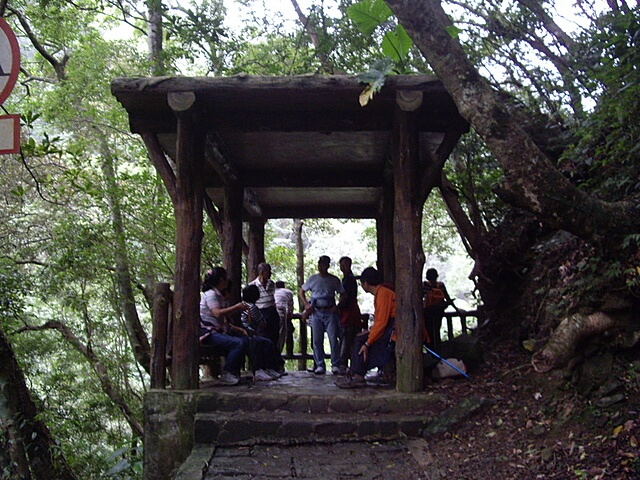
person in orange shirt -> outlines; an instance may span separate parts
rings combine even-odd
[[[367,371],[376,368],[383,368],[388,361],[392,349],[390,343],[395,340],[394,327],[396,313],[395,298],[395,293],[389,285],[382,284],[379,272],[374,267],[367,267],[362,273],[359,278],[364,291],[374,295],[374,322],[370,330],[363,332],[357,336],[351,354],[351,360],[350,375],[338,379],[335,383],[339,388],[355,388],[367,386],[364,378]]]

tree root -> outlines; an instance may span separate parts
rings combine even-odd
[[[589,336],[596,335],[623,324],[620,319],[602,312],[596,312],[589,315],[574,314],[562,320],[549,339],[545,346],[534,354],[531,362],[535,370],[540,373],[565,366],[571,358],[579,341]]]

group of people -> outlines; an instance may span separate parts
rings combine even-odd
[[[310,319],[314,365],[309,371],[320,375],[326,373],[324,342],[325,332],[329,338],[331,371],[334,375],[342,375],[346,372],[351,350],[357,334],[365,328],[357,300],[357,285],[356,278],[351,269],[353,261],[348,257],[342,257],[338,262],[343,275],[342,281],[328,271],[330,264],[330,258],[324,255],[319,258],[317,266],[319,272],[311,276],[300,288],[299,295],[304,307],[303,318]],[[310,292],[309,300],[306,296]]]
[[[339,388],[353,388],[365,386],[365,373],[374,368],[383,368],[392,356],[395,339],[394,327],[396,314],[394,286],[382,282],[380,273],[373,267],[365,268],[357,278],[352,271],[352,260],[345,256],[338,261],[343,276],[342,280],[329,272],[330,258],[324,255],[319,258],[317,265],[318,272],[310,277],[300,288],[298,293],[304,309],[302,317],[310,322],[314,365],[309,371],[318,375],[326,374],[324,341],[326,333],[329,341],[331,373],[340,376],[335,383]],[[286,373],[281,353],[290,329],[294,294],[280,282],[272,282],[270,264],[260,263],[257,269],[257,277],[242,290],[242,301],[229,306],[228,296],[229,282],[225,268],[217,267],[209,270],[204,277],[200,307],[200,341],[218,348],[226,355],[220,382],[231,385],[238,383],[244,359],[248,358],[256,381],[275,380]],[[440,329],[445,307],[453,303],[442,282],[438,282],[436,269],[428,269],[424,285],[424,316],[428,342],[435,346],[440,343]],[[358,279],[363,290],[374,296],[374,321],[370,328],[365,324],[357,302]],[[241,322],[232,321],[237,316]]]
[[[383,283],[379,272],[373,267],[365,268],[360,276],[356,277],[352,271],[352,260],[348,257],[343,257],[338,261],[343,277],[341,281],[327,271],[331,262],[328,256],[321,256],[318,262],[318,273],[311,276],[300,288],[299,294],[305,308],[303,318],[309,317],[311,325],[314,365],[309,371],[319,375],[326,374],[324,343],[324,334],[328,334],[330,349],[331,373],[341,376],[335,382],[339,388],[354,388],[366,386],[365,375],[369,370],[383,368],[392,356],[395,338],[394,327],[396,314],[395,299],[395,291],[391,285]],[[374,296],[374,321],[370,329],[364,322],[357,301],[357,279],[364,291]],[[310,292],[309,300],[306,296]]]
[[[247,358],[256,381],[264,381],[275,380],[286,374],[281,354],[280,325],[281,321],[276,304],[275,295],[276,289],[275,284],[271,279],[271,266],[266,263],[260,263],[257,270],[258,276],[242,290],[242,301],[229,306],[229,296],[230,282],[224,267],[214,267],[205,274],[202,286],[202,294],[200,302],[200,342],[205,345],[210,345],[220,350],[226,357],[219,380],[223,384],[234,385],[240,382],[240,372]]]

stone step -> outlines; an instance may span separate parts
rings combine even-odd
[[[199,444],[234,445],[262,443],[287,444],[295,444],[299,443],[362,440],[385,440],[403,437],[419,437],[430,421],[429,416],[403,413],[367,414],[341,413],[328,414],[324,413],[293,413],[285,411],[241,411],[225,412],[219,411],[214,413],[197,413],[195,424],[195,442]]]
[[[406,413],[418,414],[429,411],[434,405],[443,401],[443,396],[429,393],[411,394],[400,394],[391,389],[369,388],[354,390],[341,390],[336,388],[331,394],[300,393],[295,391],[272,391],[267,389],[235,390],[229,389],[212,389],[199,392],[197,398],[197,411],[202,413],[213,412],[227,412],[242,411],[246,412],[273,411],[281,411],[293,413],[329,414],[338,413],[371,414]]]

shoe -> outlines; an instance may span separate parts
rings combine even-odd
[[[325,368],[321,367],[317,367],[314,371],[314,374],[319,375],[325,375],[326,373],[326,372]]]
[[[229,372],[225,372],[221,374],[219,378],[219,382],[226,385],[234,385],[238,384],[240,380],[239,376],[235,375]]]
[[[282,376],[281,373],[273,369],[268,369],[264,370],[271,378],[275,380],[280,378]]]
[[[340,368],[335,366],[331,369],[333,375],[339,375],[340,373]]]
[[[261,369],[254,372],[254,380],[257,381],[270,381],[274,379],[271,375],[269,375],[267,371]]]
[[[311,373],[315,373],[315,371],[316,367],[314,366],[315,367],[311,367],[307,368],[307,372]]]
[[[358,375],[354,375],[350,377],[346,376],[339,378],[335,381],[335,385],[340,388],[347,389],[356,388],[367,387],[367,384],[363,376]]]

